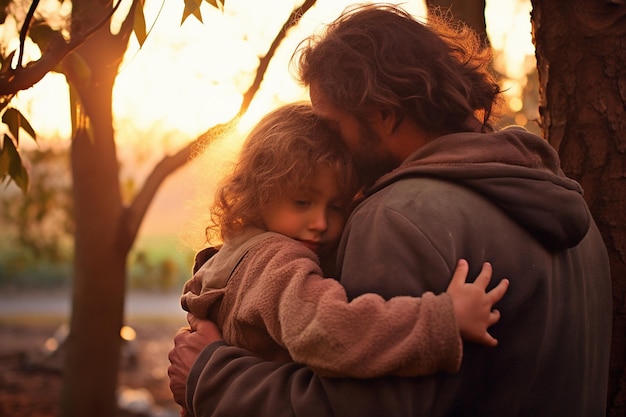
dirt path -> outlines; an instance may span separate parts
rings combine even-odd
[[[16,316],[7,318],[4,314],[0,318],[0,417],[58,417],[61,386],[61,363],[55,363],[54,355],[44,361],[42,353],[47,340],[53,337],[58,328],[66,319],[62,316]],[[130,366],[131,361],[127,359],[119,377],[120,388],[126,400],[135,400],[136,409],[145,411],[138,414],[121,412],[119,416],[143,415],[153,417],[174,417],[179,416],[178,408],[171,396],[168,385],[167,370],[168,362],[167,353],[172,346],[172,339],[177,329],[184,325],[184,321],[172,318],[142,316],[141,318],[129,319],[128,323],[136,332],[137,337],[126,354],[132,353],[136,359],[136,365]]]

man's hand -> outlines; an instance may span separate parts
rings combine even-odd
[[[188,312],[187,317],[190,327],[183,328],[179,330],[174,338],[174,348],[169,352],[168,356],[170,363],[168,369],[168,373],[170,380],[170,388],[177,403],[186,409],[186,401],[185,397],[186,389],[186,384],[189,372],[201,351],[209,344],[222,339],[221,333],[215,324],[208,320],[200,320]],[[180,415],[187,415],[184,411]]]

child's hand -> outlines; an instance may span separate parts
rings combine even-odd
[[[500,319],[499,310],[493,309],[493,305],[503,297],[509,287],[509,281],[504,279],[494,288],[486,293],[486,289],[492,276],[492,266],[488,263],[484,263],[481,272],[473,283],[466,283],[469,267],[467,261],[460,259],[447,291],[452,298],[455,314],[462,338],[468,341],[480,343],[490,346],[496,346],[498,342],[486,330]]]

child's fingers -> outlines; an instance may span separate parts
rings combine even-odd
[[[463,286],[466,282],[467,276],[469,271],[469,267],[468,262],[464,259],[460,259],[457,263],[457,265],[448,288],[454,287],[458,287]]]
[[[496,339],[487,332],[486,332],[484,337],[483,338],[482,342],[486,345],[492,347],[493,347],[497,346],[498,342],[497,339]]]
[[[509,285],[509,279],[502,279],[498,285],[491,290],[487,294],[492,305],[498,302],[504,295],[508,289]]]
[[[493,325],[498,322],[500,318],[500,314],[499,310],[495,309],[493,309],[490,313],[487,322],[487,327],[489,327]]]
[[[485,291],[491,279],[492,273],[492,265],[488,262],[484,262],[481,271],[477,277],[474,282],[475,285],[479,285]]]

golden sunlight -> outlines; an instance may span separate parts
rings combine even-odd
[[[116,82],[114,108],[119,125],[134,125],[140,130],[146,130],[156,123],[165,131],[176,130],[180,132],[178,145],[185,143],[213,125],[230,120],[238,111],[244,93],[254,79],[259,57],[265,54],[277,31],[289,15],[295,4],[302,1],[286,0],[274,1],[271,8],[264,2],[257,2],[230,0],[223,13],[206,4],[202,6],[203,24],[191,17],[180,27],[181,4],[174,2],[146,2],[146,25],[155,24],[141,50],[133,38]],[[277,52],[264,79],[262,86],[242,121],[242,130],[246,130],[270,109],[286,102],[308,98],[307,94],[289,74],[288,61],[298,42],[338,14],[354,1],[321,1],[307,13],[298,28],[293,28]],[[424,10],[413,7],[412,12],[416,13]]]
[[[523,109],[522,92],[527,86],[528,79],[527,75],[536,67],[535,50],[532,41],[530,14],[532,6],[529,0],[510,0],[506,1],[492,0],[487,2],[485,13],[487,28],[492,46],[497,53],[494,67],[504,78],[502,86],[509,109],[513,112],[518,112]],[[527,109],[530,117],[534,117],[537,110]]]
[[[141,50],[133,36],[116,82],[114,96],[115,125],[122,144],[154,139],[154,131],[175,132],[167,147],[175,147],[187,142],[211,126],[231,119],[239,109],[242,93],[247,89],[255,74],[259,56],[263,55],[279,27],[289,14],[297,0],[280,0],[267,7],[266,3],[241,0],[230,0],[223,13],[206,4],[202,6],[203,24],[191,17],[181,26],[182,1],[146,0],[145,12],[149,35]],[[494,1],[487,1],[486,17],[493,48],[503,52],[495,67],[508,77],[508,96],[515,97],[524,86],[526,73],[533,64],[534,50],[530,39],[529,0]],[[289,57],[299,41],[331,20],[354,1],[320,0],[304,17],[300,25],[292,30],[277,52],[266,75],[262,86],[243,121],[246,129],[270,109],[285,102],[307,98],[306,92],[293,80],[288,67]],[[69,117],[67,113],[67,89],[63,76],[50,74],[34,87],[18,94],[18,104],[42,137],[68,139],[70,132]],[[424,16],[425,8],[421,2],[395,2],[402,4],[415,15]],[[519,107],[519,103],[512,101],[511,108]],[[119,10],[116,15],[123,16],[125,10]]]
[[[230,120],[239,110],[243,94],[251,84],[261,56],[265,53],[275,35],[299,0],[276,0],[271,3],[245,0],[229,0],[223,13],[203,2],[201,7],[203,24],[192,17],[180,24],[184,0],[145,0],[145,11],[148,37],[141,49],[133,35],[115,84],[113,98],[114,125],[122,164],[122,180],[132,192],[134,182],[139,183],[153,162],[167,152],[174,152],[214,125]],[[493,47],[502,53],[495,67],[506,75],[507,102],[514,111],[523,107],[519,94],[526,86],[526,74],[534,62],[534,50],[530,37],[530,0],[488,0],[486,10],[487,26]],[[298,42],[331,21],[355,0],[320,0],[305,14],[299,25],[291,29],[272,60],[260,89],[240,125],[241,131],[246,131],[267,111],[286,102],[309,99],[307,93],[296,83],[289,71],[288,61]],[[67,86],[62,75],[50,74],[34,87],[18,94],[18,105],[40,136],[43,145],[68,139],[71,134]],[[158,194],[141,231],[158,229],[157,234],[176,234],[182,220],[175,224],[171,219],[184,216],[172,214],[188,196],[180,190],[190,180],[177,173]],[[425,8],[422,1],[397,1],[415,16],[425,17]],[[235,142],[221,144],[215,158],[227,160],[239,144]],[[118,19],[126,12],[118,10]]]

